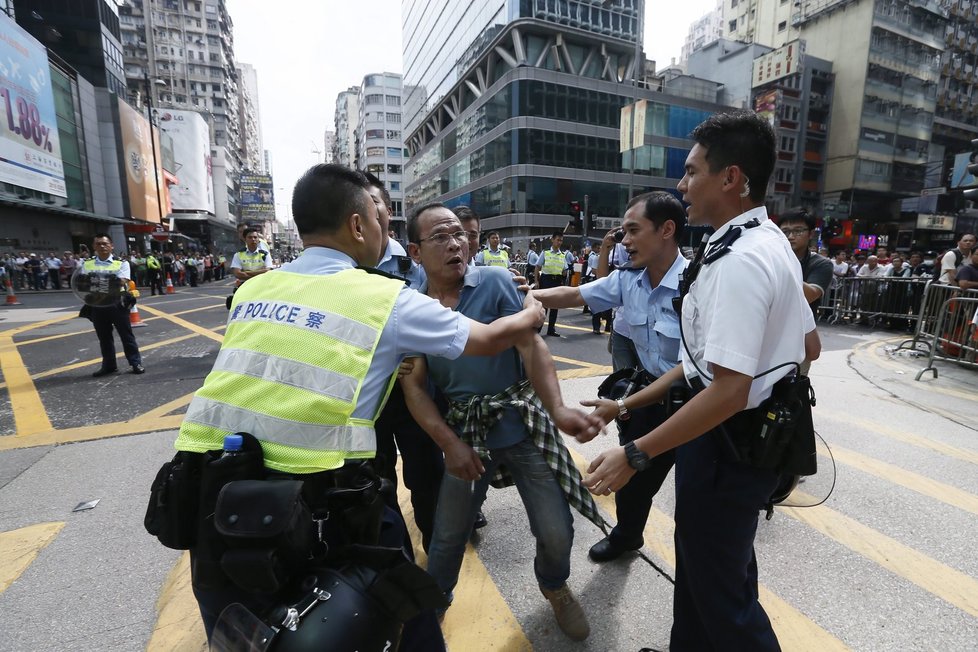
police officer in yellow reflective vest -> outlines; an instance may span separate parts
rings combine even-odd
[[[98,233],[93,240],[94,256],[82,262],[81,274],[110,277],[114,288],[112,294],[118,297],[91,308],[91,318],[99,341],[102,358],[101,367],[91,375],[96,378],[116,373],[118,369],[113,333],[113,328],[118,332],[127,361],[131,366],[132,373],[137,374],[145,373],[137,343],[131,327],[128,307],[122,303],[125,288],[130,280],[130,267],[127,261],[113,258],[113,242],[107,234]]]
[[[500,236],[498,232],[493,231],[488,234],[489,248],[478,253],[475,257],[475,261],[477,265],[490,266],[495,266],[509,268],[510,260],[508,251],[500,246]]]
[[[239,286],[247,280],[264,273],[272,268],[272,261],[269,252],[260,248],[260,235],[258,230],[248,226],[243,233],[247,248],[234,254],[231,264],[231,270],[237,281],[235,286]]]
[[[543,322],[541,305],[528,297],[524,311],[483,326],[406,287],[403,281],[372,270],[380,258],[383,234],[365,176],[342,166],[320,164],[308,170],[295,186],[292,207],[295,223],[305,246],[304,255],[279,269],[250,280],[239,288],[231,306],[226,334],[215,365],[191,403],[175,445],[178,450],[199,453],[221,449],[225,435],[244,431],[260,442],[266,485],[279,485],[282,478],[303,480],[302,496],[314,512],[324,506],[317,488],[344,490],[348,470],[375,456],[374,423],[396,378],[397,366],[407,354],[426,354],[454,359],[461,355],[496,355]],[[192,549],[194,589],[209,639],[220,612],[231,603],[240,603],[258,615],[282,601],[275,592],[247,592],[232,582],[216,588],[203,575],[207,560],[200,541]],[[399,650],[444,650],[441,633],[431,611],[406,622]],[[402,533],[397,545],[406,538],[402,521],[387,507],[383,523]],[[231,562],[225,554],[219,567],[229,570]],[[201,506],[201,522],[206,524],[207,510]],[[330,550],[328,536],[319,549]],[[339,516],[331,510],[329,527]],[[332,649],[327,639],[320,649]]]
[[[573,264],[573,257],[570,253],[561,250],[563,235],[557,231],[551,238],[551,247],[539,255],[535,272],[536,276],[536,287],[542,289],[564,286],[565,271]],[[552,308],[549,312],[547,336],[560,337],[555,328],[558,310]]]

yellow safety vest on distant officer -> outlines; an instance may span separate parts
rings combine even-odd
[[[541,273],[545,275],[562,275],[567,265],[566,254],[561,251],[555,252],[551,249],[547,249],[543,255],[544,259],[541,268]]]
[[[107,264],[100,265],[96,265],[96,258],[90,258],[85,260],[84,260],[82,268],[85,273],[109,274],[114,275],[118,273],[122,267],[122,260],[114,259]]]
[[[239,262],[241,263],[241,269],[244,271],[251,271],[265,267],[265,258],[268,253],[259,249],[252,253],[246,249],[238,253]]]
[[[241,286],[234,297],[224,340],[213,369],[192,401],[175,444],[178,450],[197,452],[221,449],[225,434],[249,432],[261,440],[266,467],[288,473],[309,473],[341,467],[346,460],[374,458],[376,450],[374,426],[377,414],[368,419],[352,417],[384,326],[389,318],[404,283],[354,269],[323,276],[278,271]],[[388,393],[396,377],[392,375]]]
[[[489,249],[488,249],[483,252],[483,263],[488,266],[509,267],[509,259],[508,252],[502,248],[498,252],[494,253]]]

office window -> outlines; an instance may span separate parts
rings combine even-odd
[[[787,26],[787,22],[785,21],[780,21],[778,25],[778,31],[780,32],[785,31]]]

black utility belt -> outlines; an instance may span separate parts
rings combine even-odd
[[[541,273],[541,277],[550,278],[561,278],[563,277],[563,273],[555,274],[545,274]]]
[[[350,462],[339,469],[299,475],[266,470],[260,444],[256,438],[244,433],[244,447],[231,456],[220,450],[197,453],[181,451],[161,467],[153,483],[144,523],[147,531],[169,548],[194,551],[193,579],[195,586],[217,589],[234,584],[246,590],[268,592],[277,590],[312,561],[323,561],[356,545],[376,546],[379,540],[385,502],[382,495],[382,482],[367,461]]]

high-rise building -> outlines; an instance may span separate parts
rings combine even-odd
[[[689,31],[681,51],[681,61],[686,63],[691,53],[696,51],[724,36],[723,26],[722,28],[724,0],[718,0],[715,8],[690,24]]]
[[[359,117],[358,101],[359,87],[353,86],[338,94],[335,107],[334,122],[336,138],[333,153],[335,163],[351,168],[356,166],[357,140],[356,130]]]
[[[366,75],[361,83],[357,100],[358,110],[358,120],[356,128],[357,146],[355,165],[377,176],[385,185],[391,196],[391,226],[400,238],[404,233],[404,222],[402,177],[404,160],[403,151],[401,109],[401,74],[384,73]]]
[[[245,170],[255,172],[268,173],[264,168],[264,152],[258,88],[258,77],[256,69],[250,64],[240,63],[237,67],[239,86],[240,146],[242,161]]]
[[[486,2],[416,0],[405,5],[402,27],[404,74],[404,141],[410,157],[404,172],[406,209],[437,199],[449,205],[468,204],[483,217],[483,230],[497,230],[518,249],[526,249],[527,242],[565,228],[571,203],[577,201],[600,217],[621,218],[630,194],[653,189],[674,189],[682,175],[690,130],[717,108],[715,101],[674,96],[647,88],[645,60],[641,48],[643,0],[611,0],[600,3],[571,0],[494,0]],[[639,107],[645,118],[635,132],[635,149],[622,153],[619,140],[622,109],[636,100],[648,100]]]
[[[215,224],[223,229],[234,226],[238,215],[238,179],[243,167],[238,76],[233,50],[233,25],[224,0],[121,0],[119,10],[126,78],[131,101],[136,105],[143,105],[142,95],[150,92],[153,107],[198,111],[207,119],[211,135],[215,188],[216,214]]]

